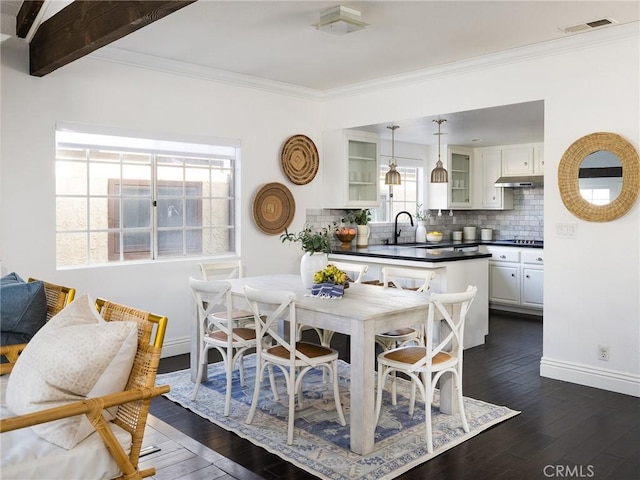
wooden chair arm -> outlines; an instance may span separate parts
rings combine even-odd
[[[0,364],[0,375],[10,373],[14,365],[18,358],[19,354],[23,351],[27,344],[26,343],[22,344],[5,345],[0,347],[0,355],[5,356],[9,363],[4,363]]]
[[[43,410],[23,415],[0,419],[0,433],[28,427],[78,415],[89,414],[97,409],[102,410],[135,401],[149,399],[168,392],[171,388],[167,385],[152,387],[145,387],[107,395],[76,402],[66,405]]]

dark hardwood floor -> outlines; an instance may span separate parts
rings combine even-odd
[[[452,479],[457,480],[588,478],[599,480],[634,480],[640,477],[640,399],[629,396],[540,377],[539,368],[542,351],[542,324],[540,320],[492,311],[490,318],[490,332],[485,345],[466,350],[464,361],[464,395],[522,411],[520,415],[502,423],[400,476],[404,480]],[[315,477],[160,396],[152,402],[151,413],[184,433],[265,479],[311,479]],[[160,372],[165,372],[188,368],[188,354],[161,360]],[[349,361],[348,337],[336,334],[332,346],[340,351],[342,359]],[[237,478],[250,477],[239,472]]]

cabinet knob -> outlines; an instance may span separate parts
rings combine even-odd
[[[541,257],[537,257],[537,259],[535,260],[542,262],[543,260],[543,258]]]
[[[500,258],[504,259],[507,257],[504,255],[500,255]]]
[[[515,274],[513,273],[510,275],[513,277],[515,277]]]
[[[528,275],[526,275],[526,278],[530,278],[530,276]]]
[[[524,166],[527,166],[528,164],[529,163],[525,161],[524,164]]]

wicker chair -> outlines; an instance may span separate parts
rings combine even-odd
[[[73,300],[75,296],[76,289],[47,282],[44,282],[47,308],[46,319],[47,321],[54,316]],[[16,344],[12,345],[0,346],[0,355],[5,357],[8,363],[4,363],[0,364],[0,376],[10,372],[19,355],[24,349],[27,344]],[[32,282],[38,280],[30,277],[27,281]]]
[[[154,386],[168,318],[98,299],[95,306],[106,321],[136,321],[138,326],[138,344],[133,365],[124,391],[19,416],[0,419],[0,433],[7,432],[78,415],[86,415],[97,431],[105,447],[104,454],[110,455],[120,469],[121,474],[117,479],[138,479],[154,475],[156,468],[149,468],[141,471],[137,468],[151,399],[169,391],[169,386]],[[131,435],[131,443],[123,447],[118,441],[103,415],[104,409],[117,407],[116,418],[110,421]],[[80,462],[81,468],[87,468],[87,473],[82,478],[93,478],[90,462]],[[29,449],[29,444],[21,447]],[[67,452],[72,452],[76,447]]]

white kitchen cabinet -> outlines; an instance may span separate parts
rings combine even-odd
[[[502,149],[502,172],[504,176],[532,175],[534,170],[534,146],[511,146]]]
[[[492,307],[500,309],[526,312],[536,310],[543,309],[543,286],[544,282],[543,259],[543,249],[507,247],[499,247],[487,246],[487,251],[492,254],[489,266],[489,300]]]
[[[323,136],[323,207],[328,208],[376,208],[379,204],[379,169],[378,164],[379,140],[377,134],[348,130],[325,132]]]
[[[543,176],[544,172],[544,144],[539,144],[534,147],[534,159],[535,157],[534,166],[534,175],[538,174]]]
[[[502,150],[498,149],[479,149],[475,152],[474,159],[476,162],[476,167],[480,165],[482,173],[479,184],[480,190],[480,202],[475,204],[476,208],[485,209],[496,209],[500,210],[507,209],[513,209],[513,189],[507,188],[495,187],[494,185],[498,178],[502,177]]]
[[[448,173],[448,184],[435,184],[429,183],[427,188],[429,201],[428,206],[429,209],[473,209],[473,186],[475,173],[473,163],[473,149],[462,147],[446,145],[442,145],[441,148],[446,154],[441,156],[441,160]],[[427,173],[436,166],[434,160]]]

